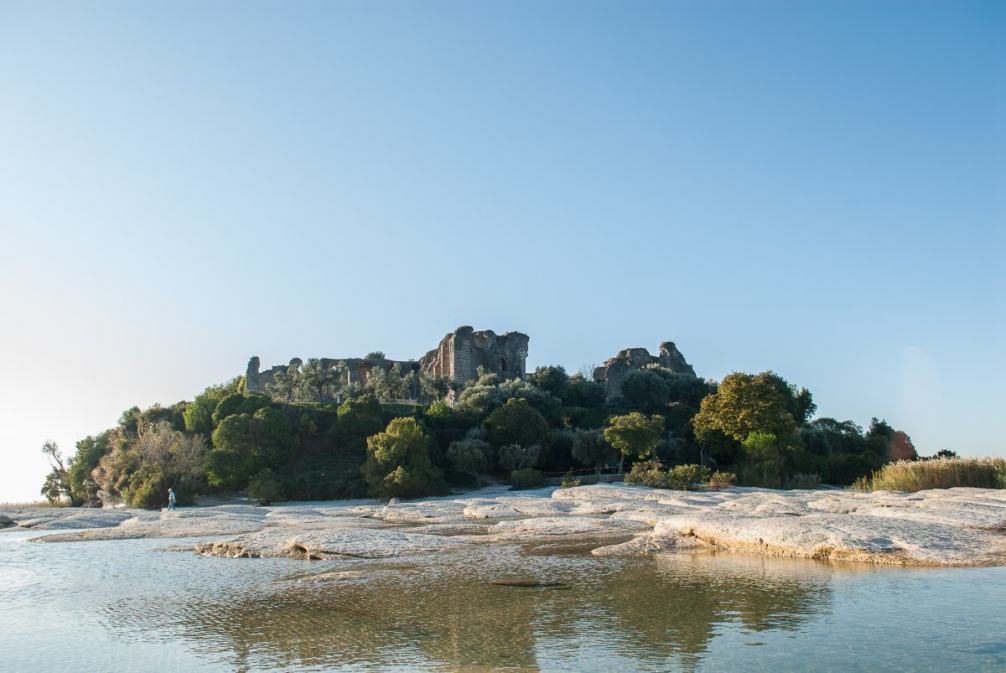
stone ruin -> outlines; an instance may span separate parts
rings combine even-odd
[[[437,348],[426,353],[419,361],[420,371],[431,376],[446,378],[460,385],[476,378],[479,367],[488,372],[498,374],[503,380],[525,376],[529,339],[528,335],[514,331],[497,336],[493,331],[475,331],[469,326],[463,326],[443,338]]]
[[[695,371],[674,344],[670,341],[659,344],[659,355],[653,356],[644,348],[632,348],[624,349],[595,369],[593,373],[594,380],[605,385],[607,399],[610,401],[621,396],[622,385],[629,373],[645,368],[647,365],[656,364],[678,374],[695,376]]]
[[[365,385],[374,371],[378,368],[389,371],[397,364],[404,376],[413,372],[445,378],[459,386],[475,378],[480,367],[505,379],[517,378],[525,376],[529,336],[519,332],[510,332],[499,335],[490,330],[476,331],[470,326],[463,326],[445,336],[436,347],[417,360],[400,361],[383,358],[321,358],[321,364],[326,370],[342,364],[341,383],[346,386],[355,383]],[[299,367],[303,362],[297,357],[287,365],[278,365],[260,372],[260,359],[255,355],[249,361],[246,372],[246,391],[265,393],[279,373],[284,373],[291,367]]]
[[[417,360],[400,361],[383,358],[321,358],[321,363],[327,370],[342,363],[341,384],[346,385],[357,383],[364,386],[377,368],[387,371],[398,365],[402,374],[418,373],[447,379],[459,387],[476,378],[480,369],[499,375],[503,380],[523,377],[526,373],[529,336],[519,332],[510,332],[499,335],[490,330],[476,331],[470,326],[462,326],[442,338],[438,346]],[[662,342],[659,347],[659,355],[651,355],[646,348],[629,348],[621,351],[594,370],[593,379],[605,385],[607,399],[611,401],[621,396],[622,384],[630,372],[655,364],[679,374],[695,376],[694,370],[673,342]],[[246,372],[246,389],[250,392],[267,392],[267,387],[276,380],[277,375],[292,366],[300,366],[303,362],[297,357],[287,365],[278,365],[261,372],[259,357],[251,357]]]

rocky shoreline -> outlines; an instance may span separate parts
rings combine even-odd
[[[163,511],[38,508],[0,511],[17,526],[5,529],[46,531],[32,542],[58,542],[139,538],[206,538],[184,548],[206,555],[232,557],[290,557],[307,559],[382,558],[450,550],[473,544],[577,545],[598,556],[641,555],[703,549],[772,556],[910,566],[957,566],[1006,565],[1006,491],[964,488],[907,493],[735,488],[719,491],[683,492],[622,485],[598,485],[564,489],[515,492],[488,489],[453,497],[404,502],[353,501],[289,504],[268,507],[234,504]]]

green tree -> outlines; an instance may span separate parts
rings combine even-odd
[[[71,500],[82,504],[95,505],[100,502],[97,498],[97,483],[91,478],[91,473],[98,465],[102,457],[112,450],[109,442],[112,431],[106,431],[95,436],[89,436],[78,441],[76,445],[76,453],[68,460],[67,474],[71,496]]]
[[[80,504],[73,501],[67,470],[64,463],[61,451],[55,441],[49,440],[43,443],[42,452],[49,460],[51,469],[44,482],[41,493],[50,503],[55,503],[65,498],[73,505]]]
[[[190,403],[186,405],[183,414],[185,429],[191,433],[200,433],[208,438],[211,434],[214,426],[213,414],[220,401],[229,395],[238,392],[240,379],[236,378],[225,384],[208,387]]]
[[[467,439],[452,441],[446,454],[456,470],[462,473],[469,474],[478,479],[478,475],[488,469],[491,457],[491,447],[487,442],[476,439]]]
[[[641,459],[651,455],[661,439],[664,428],[664,420],[659,416],[647,416],[639,412],[632,412],[625,415],[611,417],[603,431],[604,440],[618,451],[622,458],[619,465],[619,473],[623,472],[624,458]]]
[[[241,413],[228,416],[217,427],[212,436],[213,447],[209,454],[207,476],[210,486],[232,489],[240,489],[245,487],[252,475],[267,467],[276,467],[290,448],[293,434],[290,424],[285,415],[275,409],[267,407],[257,410],[253,414]]]
[[[787,463],[794,447],[772,433],[751,432],[743,443],[746,461],[746,480],[767,487],[781,487],[785,481],[787,474]]]
[[[626,402],[633,407],[651,412],[659,410],[667,405],[669,397],[669,389],[663,378],[652,370],[645,369],[630,372],[624,380],[622,387],[622,395]]]
[[[320,359],[310,358],[303,366],[300,372],[299,383],[299,392],[298,399],[315,404],[323,404],[335,398],[335,391],[338,378],[338,371],[332,367],[326,367]]]
[[[763,372],[756,375],[732,373],[722,381],[716,393],[708,396],[702,401],[699,413],[693,418],[694,432],[699,439],[707,432],[717,429],[743,443],[751,433],[772,434],[779,438],[787,438],[793,436],[799,423],[795,415],[808,412],[809,393],[802,397],[794,388],[772,372]]]
[[[565,403],[571,406],[577,406],[586,408],[601,407],[606,401],[606,392],[603,384],[586,378],[581,374],[577,373],[569,377],[564,399]]]
[[[419,384],[423,401],[433,402],[442,400],[446,397],[450,390],[450,380],[445,377],[432,375],[422,372],[419,376]]]
[[[581,430],[576,432],[573,439],[572,456],[583,465],[595,467],[597,473],[600,474],[602,466],[617,459],[618,453],[605,439],[601,430]]]
[[[488,432],[490,443],[497,447],[512,444],[523,446],[540,445],[548,441],[550,430],[547,420],[523,398],[512,398],[505,404],[489,414],[485,421],[485,426]]]
[[[565,398],[567,389],[569,382],[569,377],[563,367],[559,366],[546,366],[539,367],[531,374],[527,377],[530,383],[558,398],[562,399]]]
[[[497,461],[506,471],[511,471],[534,467],[539,461],[541,454],[541,445],[522,446],[518,444],[510,444],[499,447]]]
[[[432,464],[430,457],[432,441],[413,417],[400,417],[392,420],[384,431],[369,437],[367,441],[367,459],[362,469],[371,494],[375,497],[396,497],[411,498],[443,492],[445,489],[442,472]]]
[[[254,475],[249,482],[247,491],[249,496],[254,499],[261,505],[268,505],[283,498],[282,486],[271,468],[265,468]]]

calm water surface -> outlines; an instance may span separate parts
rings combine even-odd
[[[935,570],[883,569],[709,554],[640,559],[595,559],[581,550],[482,546],[461,552],[386,561],[316,561],[208,558],[164,549],[184,541],[141,540],[40,544],[27,542],[30,532],[0,533],[0,672],[9,673],[64,671],[155,672],[288,671],[707,671],[781,672],[836,671],[1006,671],[1006,568]],[[569,585],[552,588],[493,587],[490,580],[507,577],[531,577]]]

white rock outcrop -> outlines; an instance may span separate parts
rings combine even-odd
[[[684,492],[620,485],[598,485],[516,493],[481,491],[468,496],[407,502],[304,503],[266,507],[228,505],[163,511],[51,509],[40,512],[2,512],[22,527],[63,531],[32,539],[47,542],[141,537],[214,538],[194,544],[199,553],[224,556],[289,556],[301,558],[380,557],[443,551],[469,544],[588,543],[596,555],[630,555],[663,553],[704,548],[752,554],[898,565],[964,566],[1006,564],[1006,491],[964,488],[905,493],[822,490],[783,491],[737,488],[720,491]]]

